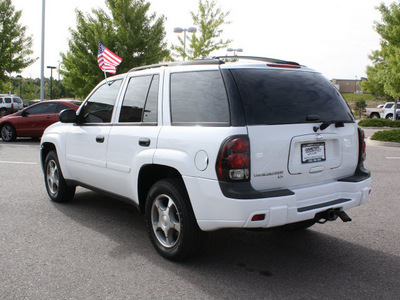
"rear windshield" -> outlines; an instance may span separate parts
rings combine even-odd
[[[347,105],[339,93],[325,77],[318,73],[286,70],[240,69],[231,70],[239,89],[244,109],[247,125],[265,125],[303,123],[312,121],[316,122],[333,121],[353,122],[351,112]]]

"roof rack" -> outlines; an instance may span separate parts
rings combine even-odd
[[[279,64],[284,64],[300,66],[300,64],[296,62],[283,60],[279,59],[269,58],[265,57],[247,56],[240,56],[234,55],[236,56],[216,56],[212,58],[219,59],[243,59],[259,61],[266,62],[274,63]]]
[[[149,65],[135,68],[132,68],[129,72],[139,71],[142,70],[155,68],[173,66],[196,65],[224,64],[223,59],[244,59],[251,60],[281,64],[300,66],[300,64],[296,62],[289,61],[271,58],[264,57],[248,56],[238,56],[218,56],[210,57],[198,58],[194,60],[175,62],[170,62],[158,64]]]
[[[162,67],[172,66],[191,65],[195,65],[224,64],[224,61],[214,58],[207,58],[203,59],[198,59],[187,61],[174,62],[170,62],[158,64],[149,65],[135,68],[132,68],[129,72],[137,71],[142,70],[155,68]]]

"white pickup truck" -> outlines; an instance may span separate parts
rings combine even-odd
[[[394,102],[387,102],[382,109],[380,115],[381,118],[389,119],[393,119],[394,106]],[[397,102],[396,114],[400,112],[400,102]]]

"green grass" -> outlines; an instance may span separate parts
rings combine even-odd
[[[342,94],[343,98],[347,101],[355,101],[360,99],[364,99],[366,101],[382,101],[386,102],[386,100],[378,99],[373,95],[371,94],[357,94],[349,93],[346,93]]]
[[[375,140],[389,142],[396,142],[400,143],[400,129],[393,129],[391,130],[379,131],[372,135],[371,140]]]

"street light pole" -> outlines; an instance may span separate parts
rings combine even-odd
[[[23,84],[22,80],[23,82],[23,77],[21,75],[17,75],[16,78],[18,78],[20,81],[20,86],[19,84],[20,90],[20,97],[22,100],[22,82]]]
[[[179,27],[175,27],[174,30],[175,33],[180,33],[184,32],[184,51],[183,60],[187,59],[186,58],[186,32],[195,33],[197,32],[197,28],[195,27],[183,28]]]
[[[52,82],[53,78],[52,73],[53,73],[53,69],[56,69],[56,67],[52,66],[47,66],[47,68],[51,69],[51,73],[50,82],[51,80],[50,89],[50,99],[53,99],[53,95]]]
[[[236,52],[243,52],[243,49],[241,48],[232,49],[234,48],[228,48],[227,51],[230,52],[234,52],[234,56],[236,56]]]
[[[41,42],[41,78],[40,97],[40,101],[43,101],[44,97],[44,52],[45,28],[45,0],[42,0],[42,23]]]

